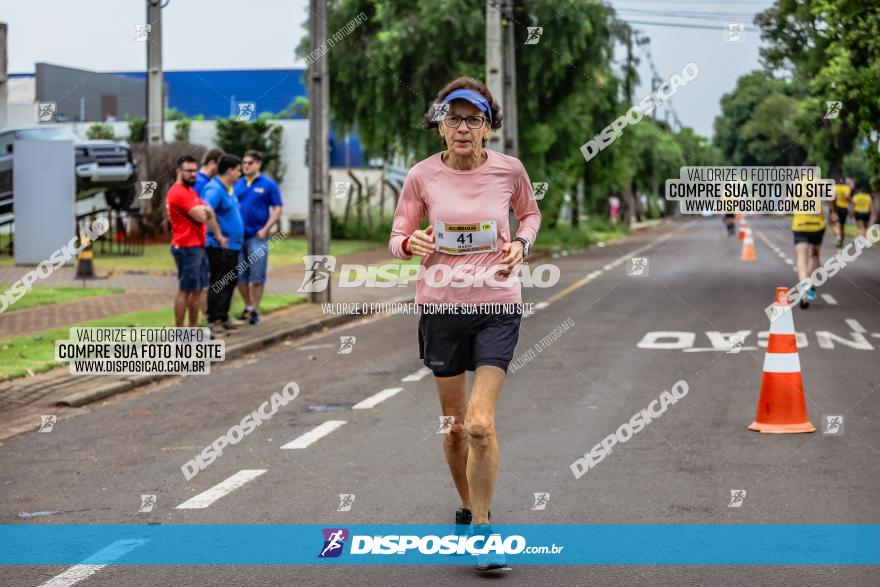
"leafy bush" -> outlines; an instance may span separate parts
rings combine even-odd
[[[135,117],[129,121],[129,136],[128,141],[130,144],[137,143],[144,143],[146,139],[146,118],[142,117]]]
[[[181,119],[176,122],[175,127],[174,136],[174,140],[180,142],[189,142],[191,123],[190,119]]]
[[[86,135],[88,139],[97,140],[114,140],[115,136],[113,128],[110,124],[104,123],[95,123],[88,128]]]

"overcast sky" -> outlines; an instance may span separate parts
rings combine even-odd
[[[771,0],[709,1],[683,0],[611,0],[620,15],[652,40],[639,54],[641,83],[634,97],[636,102],[650,91],[651,69],[643,50],[651,51],[659,76],[665,80],[691,62],[698,64],[701,75],[674,96],[672,103],[683,124],[708,137],[712,131],[712,121],[719,111],[718,99],[733,88],[738,77],[758,67],[758,33],[749,30],[754,14],[772,4]],[[303,35],[309,0],[171,0],[163,12],[163,66],[169,70],[290,68],[303,66],[303,61],[294,58],[293,52]],[[136,25],[146,22],[145,0],[0,0],[0,20],[9,24],[9,72],[33,74],[36,61],[100,71],[127,71],[145,68],[145,45],[133,41]],[[724,31],[728,22],[746,23],[747,29],[739,42],[726,42]],[[551,24],[540,43],[553,43]]]

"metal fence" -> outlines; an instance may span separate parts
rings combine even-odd
[[[78,236],[83,226],[91,225],[100,215],[108,219],[110,229],[93,243],[93,250],[102,255],[131,256],[140,256],[144,254],[144,243],[142,219],[142,215],[139,210],[134,209],[126,210],[115,210],[104,208],[75,216],[75,231]],[[0,223],[0,255],[14,256],[14,217]]]

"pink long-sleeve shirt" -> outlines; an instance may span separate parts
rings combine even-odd
[[[463,171],[450,168],[441,159],[441,153],[437,153],[416,164],[409,172],[405,180],[393,219],[389,250],[395,258],[409,259],[413,256],[404,252],[402,242],[418,228],[426,215],[432,226],[437,218],[445,222],[470,223],[495,220],[497,228],[496,252],[454,255],[436,251],[421,260],[424,271],[438,264],[448,264],[452,273],[461,265],[470,264],[486,268],[499,264],[505,255],[502,246],[511,241],[508,211],[512,208],[520,222],[517,234],[534,245],[542,218],[527,172],[518,158],[487,149],[487,160],[477,168]],[[443,303],[447,304],[522,303],[521,285],[517,280],[496,275],[494,280],[510,287],[493,287],[485,281],[481,287],[474,283],[466,287],[455,287],[450,284],[461,280],[453,277],[449,286],[433,286],[423,277],[417,280],[415,302],[421,304]]]

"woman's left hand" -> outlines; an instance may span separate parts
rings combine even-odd
[[[507,265],[507,270],[498,272],[502,275],[506,276],[510,275],[521,262],[523,258],[524,246],[522,242],[517,240],[502,245],[502,250],[505,254],[501,261],[502,264]]]

